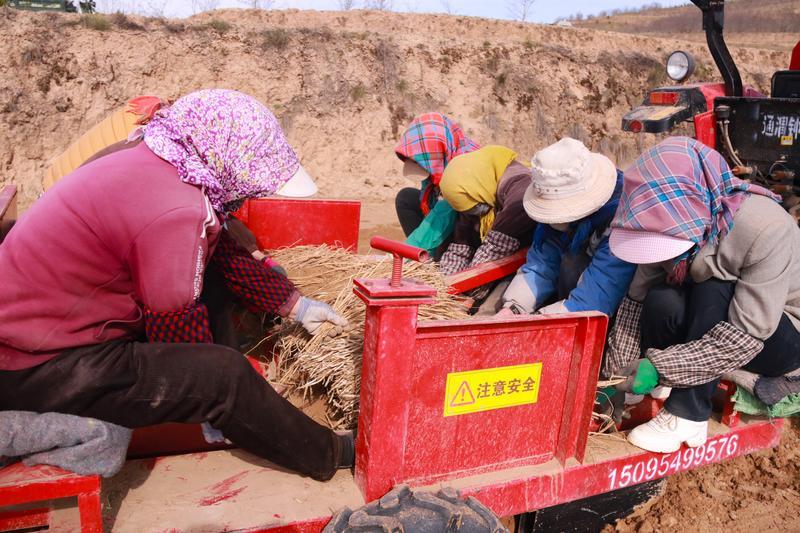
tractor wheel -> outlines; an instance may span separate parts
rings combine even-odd
[[[509,533],[494,513],[474,498],[461,499],[453,488],[443,488],[437,494],[421,491],[411,491],[407,485],[400,485],[379,499],[353,511],[348,508],[339,511],[325,528],[323,533],[381,532],[390,533],[431,533],[450,532],[473,533]]]

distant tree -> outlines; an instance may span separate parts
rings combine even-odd
[[[533,10],[532,10],[535,0],[509,0],[508,5],[508,11],[512,18],[524,22],[528,20],[532,14]]]
[[[201,13],[202,12],[216,10],[219,4],[219,0],[191,0],[193,14]]]
[[[341,10],[348,10],[352,9],[357,6],[356,5],[354,0],[338,0],[338,3]]]
[[[367,0],[366,4],[366,8],[369,9],[384,11],[391,11],[393,6],[393,0]]]
[[[163,18],[165,11],[167,5],[165,1],[161,0],[148,0],[140,10],[144,15],[154,17]]]
[[[274,6],[275,2],[274,0],[239,0],[239,3],[244,5],[249,8],[254,9],[270,9]]]
[[[450,0],[440,0],[440,3],[444,11],[448,14],[453,15],[455,14],[455,10],[453,6],[453,2]]]

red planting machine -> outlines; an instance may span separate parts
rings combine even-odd
[[[75,475],[55,468],[12,465],[0,470],[0,531],[47,525],[54,530],[79,529],[83,531],[180,532],[231,531],[320,532],[339,508],[357,508],[386,494],[399,484],[435,491],[442,487],[473,498],[500,517],[516,517],[518,531],[539,531],[567,523],[576,528],[595,529],[627,512],[656,491],[659,478],[777,445],[783,421],[734,416],[725,390],[720,391],[720,412],[711,424],[709,441],[704,446],[664,455],[642,451],[617,438],[590,436],[592,411],[608,319],[600,313],[579,313],[544,317],[418,322],[417,307],[431,301],[435,289],[401,276],[401,259],[419,252],[385,239],[373,239],[374,247],[394,254],[397,267],[392,279],[356,279],[354,290],[366,307],[365,332],[356,465],[353,471],[340,471],[331,482],[320,483],[288,473],[238,449],[210,449],[203,440],[198,426],[173,424],[136,430],[125,469],[110,480]],[[291,244],[331,244],[355,250],[358,240],[360,203],[347,201],[251,200],[240,215],[266,249]],[[454,291],[501,277],[521,264],[519,255],[453,279]],[[14,188],[8,185],[0,194],[0,236],[14,219]],[[644,401],[626,423],[638,424],[658,411],[657,401]],[[285,211],[304,224],[267,232]]]

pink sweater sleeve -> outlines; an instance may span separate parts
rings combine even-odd
[[[152,342],[212,342],[206,307],[199,301],[208,250],[208,240],[203,227],[203,220],[199,219],[197,210],[192,208],[179,208],[164,214],[149,225],[137,236],[129,254],[130,270],[137,298],[144,309],[145,323],[148,339]]]

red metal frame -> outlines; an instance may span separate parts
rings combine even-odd
[[[701,114],[695,115],[694,119],[695,131],[695,138],[699,141],[713,149],[716,149],[716,140],[717,136],[716,131],[716,122],[713,109]]]
[[[599,312],[505,320],[472,320],[417,323],[418,305],[432,302],[430,296],[405,297],[402,287],[394,294],[391,287],[381,286],[379,291],[370,291],[369,280],[357,280],[356,294],[367,304],[355,478],[366,500],[377,498],[402,481],[422,484],[511,467],[543,463],[552,459],[562,462],[583,459],[608,318]],[[500,368],[541,362],[540,398],[536,403],[448,417],[442,415],[448,373]],[[503,446],[492,445],[502,434]],[[430,286],[427,293],[432,296],[436,291]]]
[[[50,508],[35,508],[37,509],[17,510],[4,512],[0,512],[0,532],[14,531],[31,528],[49,527],[50,521]]]
[[[653,480],[708,464],[716,463],[776,446],[780,440],[783,420],[773,422],[763,421],[731,429],[724,433],[710,436],[709,441],[702,448],[703,458],[695,463],[699,450],[693,450],[685,447],[672,454],[661,454],[641,451],[633,454],[600,461],[587,465],[574,463],[561,468],[532,468],[527,471],[508,472],[509,479],[502,480],[500,475],[495,476],[496,481],[480,486],[469,486],[476,481],[468,478],[447,483],[467,495],[473,495],[490,508],[499,516],[510,516],[588,497],[645,481]],[[632,476],[629,485],[620,484],[619,478],[626,467]],[[648,464],[659,464],[654,476],[648,475]],[[639,464],[645,465],[640,469],[645,473],[639,478]],[[611,482],[616,471],[616,483]],[[735,447],[729,444],[734,437]],[[613,446],[613,441],[608,441],[607,446]],[[711,454],[712,446],[716,451]]]
[[[0,507],[72,497],[77,497],[80,516],[81,529],[82,533],[102,533],[103,529],[100,496],[101,485],[99,476],[82,476],[54,467],[47,466],[25,467],[20,462],[0,469]],[[9,530],[12,526],[17,527],[21,524],[41,522],[46,516],[49,522],[49,514],[40,508],[27,510],[7,512],[0,516],[0,530]]]
[[[358,245],[361,202],[345,200],[309,200],[274,198],[259,199],[248,200],[235,215],[256,235],[260,248],[265,249],[274,249],[293,246],[327,244],[344,248],[356,252]]]
[[[309,533],[321,531],[330,519],[331,513],[345,505],[355,509],[364,502],[352,498],[357,482],[348,472],[340,472],[333,481],[325,483],[303,480],[301,492],[284,494],[274,488],[287,481],[285,472],[270,469],[261,461],[242,452],[237,460],[227,452],[213,452],[144,461],[130,461],[126,467],[131,485],[114,485],[126,475],[110,480],[111,490],[118,492],[130,491],[131,502],[117,517],[124,516],[123,531],[143,530],[142,523],[153,523],[152,510],[163,505],[163,494],[170,493],[170,520],[158,519],[159,531],[189,531],[195,524],[216,525],[221,529],[254,532]],[[783,422],[746,417],[740,425],[731,429],[711,420],[709,442],[695,449],[684,448],[672,454],[657,454],[638,449],[616,437],[591,437],[582,461],[573,458],[563,462],[554,457],[545,463],[524,465],[505,465],[487,472],[470,475],[459,472],[429,485],[411,483],[414,487],[434,490],[441,486],[451,486],[465,495],[473,495],[500,516],[510,516],[580,499],[773,447],[779,443]],[[313,505],[287,519],[285,501],[295,498],[314,498]],[[188,474],[187,465],[193,470],[202,469],[208,474],[200,481]],[[403,438],[402,427],[383,437],[389,441]],[[209,494],[217,498],[198,507],[198,500],[209,499]],[[143,482],[152,485],[144,493],[138,485]],[[220,467],[220,455],[227,456],[225,468]],[[440,435],[434,432],[429,438],[435,441]],[[254,502],[258,502],[258,511],[253,511]],[[236,518],[235,526],[228,521]]]
[[[525,264],[528,249],[526,248],[504,258],[482,264],[447,277],[446,280],[452,294],[460,294],[470,290],[515,273],[521,266]]]

